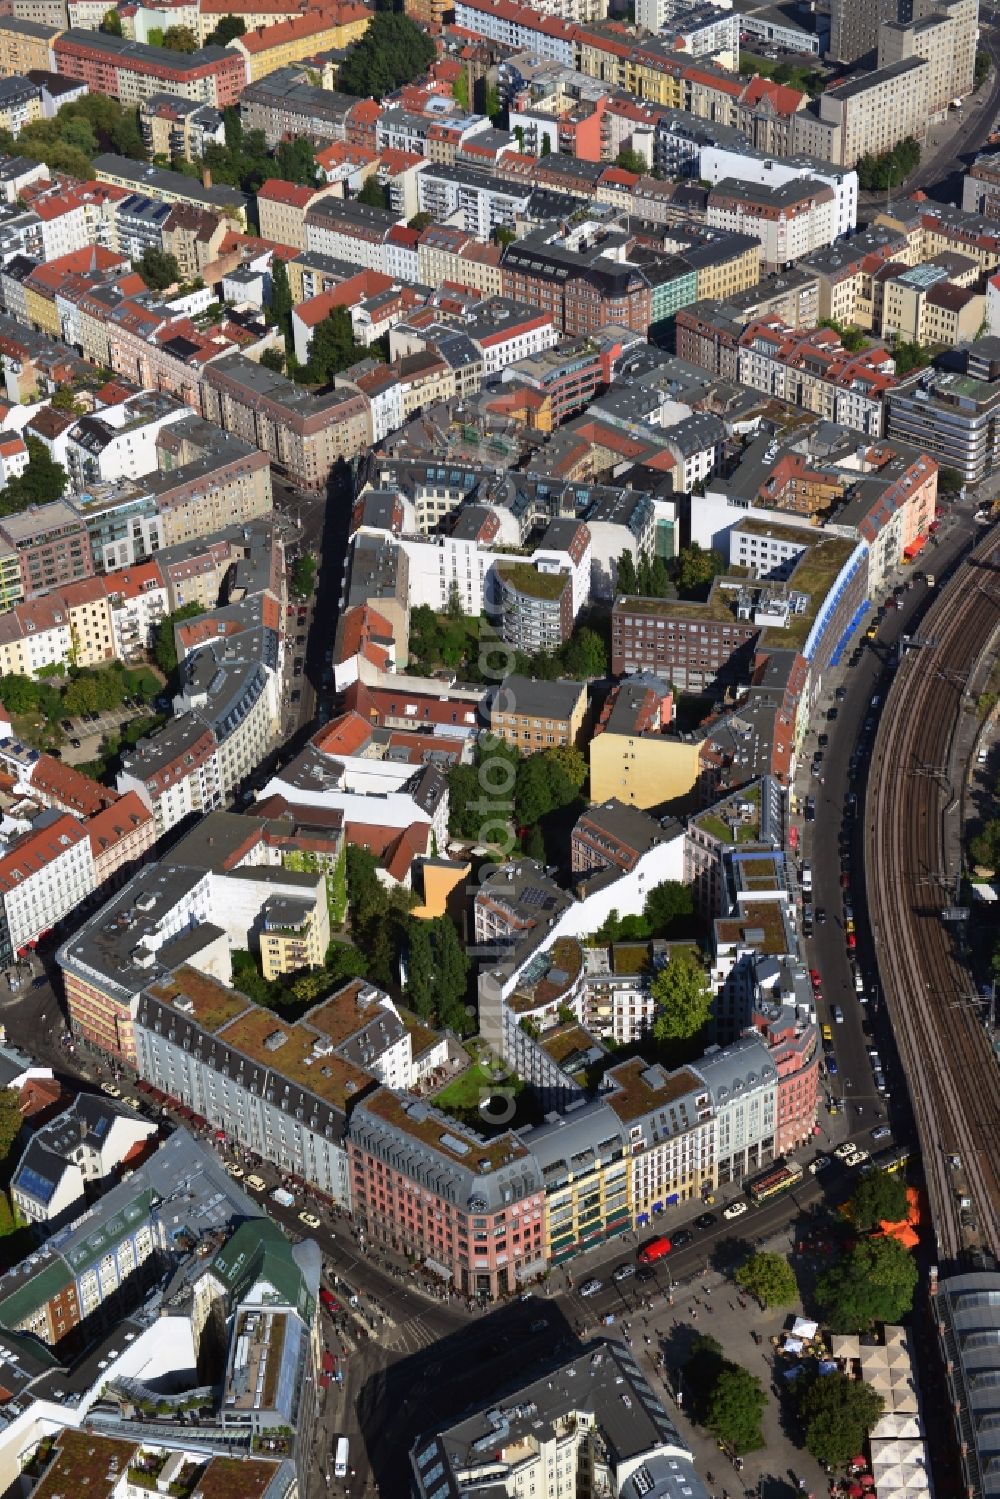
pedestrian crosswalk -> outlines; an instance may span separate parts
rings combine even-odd
[[[426,1326],[421,1318],[415,1317],[387,1329],[379,1339],[387,1350],[408,1354],[430,1346],[437,1341],[438,1334]]]

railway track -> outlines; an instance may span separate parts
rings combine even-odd
[[[972,977],[958,949],[953,928],[940,917],[954,897],[945,879],[944,821],[958,796],[945,771],[968,677],[1000,623],[1000,578],[986,569],[1000,565],[1000,537],[993,532],[968,556],[923,620],[920,637],[930,642],[906,653],[889,694],[874,749],[865,812],[865,860],[870,919],[881,980],[917,1124],[940,1264],[953,1266],[973,1250],[1000,1251],[1000,1097],[997,1062],[980,1018]]]

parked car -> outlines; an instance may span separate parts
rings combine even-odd
[[[599,1293],[604,1286],[601,1280],[595,1278],[587,1281],[580,1287],[580,1295],[583,1297],[591,1297]]]
[[[318,1216],[308,1211],[301,1211],[298,1215],[300,1221],[311,1229],[315,1230],[321,1228],[321,1221]]]
[[[880,1141],[889,1138],[892,1132],[889,1126],[883,1125],[879,1125],[871,1131],[871,1138],[875,1141]]]
[[[695,1220],[695,1226],[703,1230],[714,1226],[717,1220],[714,1214],[706,1212],[698,1216]]]
[[[838,1024],[842,1024],[844,1020],[844,1014],[842,1009],[839,1005],[835,1005],[832,1011],[834,1022]]]
[[[693,1234],[690,1230],[682,1229],[672,1235],[672,1245],[675,1250],[684,1247],[693,1241]]]
[[[263,1192],[266,1188],[266,1184],[264,1180],[254,1173],[246,1177],[246,1183],[249,1188],[257,1192]]]
[[[814,1175],[820,1173],[829,1167],[832,1163],[830,1157],[825,1155],[819,1155],[809,1165],[809,1172]]]
[[[742,1216],[748,1212],[748,1204],[744,1201],[737,1201],[726,1207],[723,1213],[723,1217],[727,1220],[733,1220]]]
[[[845,1142],[834,1149],[834,1155],[838,1160],[843,1160],[850,1155],[854,1154],[855,1148],[853,1142]]]

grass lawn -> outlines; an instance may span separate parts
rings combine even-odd
[[[154,698],[162,691],[163,683],[160,677],[146,665],[129,669],[128,673],[132,683],[133,693],[138,692],[143,698],[150,699]]]
[[[534,1095],[521,1078],[514,1074],[506,1074],[499,1080],[494,1082],[488,1069],[477,1061],[468,1069],[429,1100],[433,1106],[450,1115],[465,1125],[488,1137],[526,1124],[540,1122],[540,1115]],[[516,1109],[514,1117],[500,1126],[494,1126],[480,1111],[480,1102],[497,1094],[514,1094]]]

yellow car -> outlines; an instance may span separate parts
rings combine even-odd
[[[822,1038],[825,1043],[833,1043],[833,1037],[832,1028],[828,1025],[824,1024],[821,1029]]]
[[[870,641],[875,640],[878,635],[878,631],[877,626],[873,625],[866,632],[866,639]]]
[[[252,1190],[259,1192],[266,1190],[266,1183],[257,1174],[252,1174],[246,1177],[246,1184]]]

